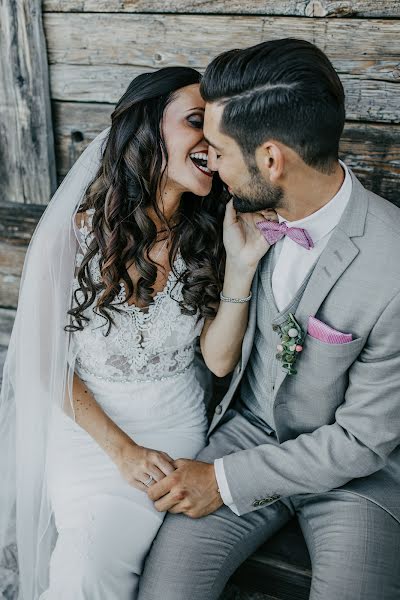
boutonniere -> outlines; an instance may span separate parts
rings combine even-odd
[[[281,342],[278,344],[276,358],[282,362],[282,368],[290,375],[296,374],[297,371],[294,367],[299,353],[303,350],[304,332],[292,313],[289,313],[288,317],[282,325],[274,325],[273,330],[279,334]]]

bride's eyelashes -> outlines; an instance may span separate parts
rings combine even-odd
[[[198,128],[196,129],[201,129],[203,128],[204,120],[203,116],[202,116],[198,114],[192,114],[187,117],[187,121],[191,127]]]

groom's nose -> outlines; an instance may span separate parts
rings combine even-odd
[[[213,146],[209,146],[208,151],[208,156],[207,165],[210,170],[214,171],[218,171],[216,156],[216,151],[211,147]]]

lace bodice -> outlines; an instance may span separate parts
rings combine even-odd
[[[113,311],[112,315],[115,321],[106,337],[107,324],[104,318],[93,310],[94,303],[83,313],[90,319],[83,330],[72,333],[72,347],[76,360],[76,368],[78,373],[82,371],[101,379],[121,382],[126,381],[152,381],[177,375],[187,369],[193,363],[196,339],[200,335],[204,320],[194,316],[182,314],[180,306],[176,300],[182,300],[182,283],[178,281],[179,274],[187,268],[179,252],[163,290],[155,295],[152,303],[144,310],[134,305],[128,305],[124,286],[122,282],[120,291],[114,302],[119,305],[120,312]],[[91,239],[91,221],[94,210],[89,210],[86,218],[77,229],[77,234],[80,244],[76,259],[76,267],[80,266]],[[91,260],[89,268],[94,282],[101,282],[98,254]],[[74,279],[74,291],[79,289],[78,281]]]

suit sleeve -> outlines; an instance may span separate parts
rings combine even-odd
[[[352,479],[368,476],[384,467],[390,454],[400,443],[400,294],[397,294],[389,303],[374,326],[361,353],[349,371],[349,382],[343,403],[337,408],[334,424],[321,426],[311,433],[302,434],[279,445],[268,444],[224,456],[223,461],[226,478],[232,498],[241,515],[261,507],[253,503],[258,499],[283,497],[301,493],[319,493],[342,486]]]

